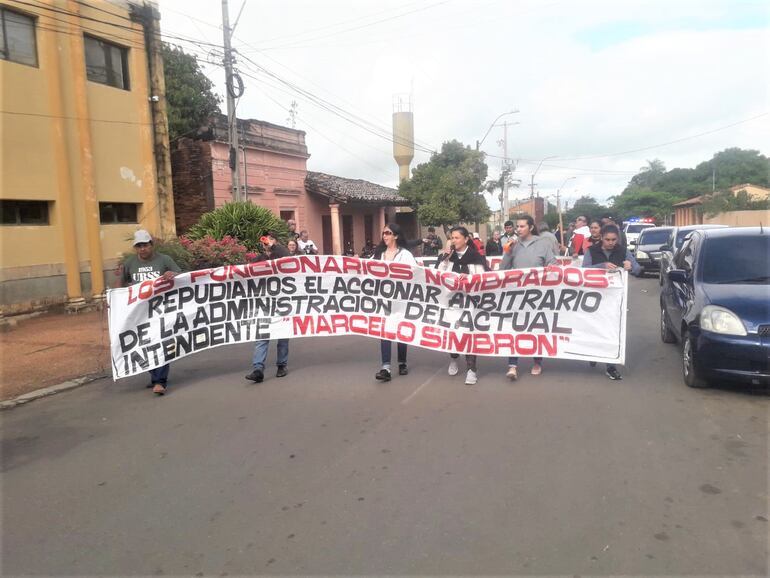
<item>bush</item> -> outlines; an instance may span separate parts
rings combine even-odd
[[[160,239],[155,239],[155,250],[157,253],[164,254],[172,258],[182,271],[188,271],[193,270],[192,256],[186,247],[181,243],[180,239],[175,238],[166,240]]]
[[[269,210],[249,202],[232,202],[202,216],[198,222],[189,229],[187,237],[193,240],[201,240],[208,236],[217,240],[222,240],[228,236],[240,241],[248,250],[261,253],[263,249],[259,238],[271,230],[275,232],[279,241],[285,244],[288,236],[288,230],[287,225]]]
[[[201,239],[194,240],[187,237],[181,237],[180,243],[190,256],[192,268],[197,270],[226,265],[242,264],[254,260],[257,256],[255,252],[250,252],[247,247],[231,236],[225,236],[222,240],[217,240],[210,236],[206,236]]]

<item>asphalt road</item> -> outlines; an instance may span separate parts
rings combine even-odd
[[[242,379],[249,369],[250,346],[225,347],[179,361],[172,368],[173,387],[165,398],[154,398],[139,377],[113,383],[106,380],[2,413],[2,571],[4,575],[253,575],[257,574],[654,575],[768,575],[768,395],[734,388],[691,390],[682,383],[676,346],[661,344],[658,335],[657,279],[633,280],[630,290],[629,357],[622,382],[608,381],[602,369],[571,361],[548,361],[542,377],[530,377],[525,359],[519,383],[507,383],[503,359],[480,358],[479,384],[471,388],[446,374],[446,356],[417,349],[410,350],[410,374],[383,385],[372,380],[378,365],[378,342],[362,338],[300,339],[290,343],[290,376],[255,385]]]

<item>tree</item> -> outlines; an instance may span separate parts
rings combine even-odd
[[[613,198],[612,211],[617,218],[624,220],[630,217],[652,217],[662,222],[673,210],[673,205],[681,199],[669,192],[652,190],[648,188],[638,187],[627,191],[622,194]]]
[[[487,175],[488,168],[484,160],[484,153],[472,149],[455,140],[443,144],[440,152],[433,154],[429,162],[418,165],[413,171],[411,179],[401,182],[398,192],[408,199],[417,213],[419,219],[424,225],[443,226],[446,234],[450,227],[462,222],[467,223],[485,221],[489,216],[490,212],[482,193]]]
[[[655,159],[653,160],[648,160],[645,167],[640,168],[640,172],[631,179],[630,185],[640,187],[654,188],[658,182],[666,173],[665,164],[660,159]]]
[[[163,42],[162,51],[164,65],[169,131],[169,136],[172,140],[193,132],[205,124],[206,120],[213,114],[219,112],[220,97],[212,92],[213,84],[202,72],[195,56],[186,53],[179,48]]]
[[[582,215],[586,216],[590,219],[600,218],[604,214],[608,212],[608,208],[604,205],[601,204],[595,199],[592,196],[584,195],[577,200],[573,206],[573,207],[566,211],[563,218],[565,225],[570,222],[574,221],[576,217]]]

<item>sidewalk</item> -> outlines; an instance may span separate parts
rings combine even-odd
[[[109,338],[106,310],[73,314],[53,313],[21,321],[17,326],[0,333],[0,400],[7,400],[35,390],[64,382],[71,379],[92,375],[106,375],[110,373]]]

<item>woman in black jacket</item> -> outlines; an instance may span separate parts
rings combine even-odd
[[[457,226],[450,230],[449,242],[452,247],[448,246],[446,251],[440,255],[436,268],[440,270],[470,275],[482,273],[488,269],[486,258],[477,251],[471,235],[465,227]],[[467,369],[465,385],[473,385],[477,383],[477,355],[465,355]],[[447,374],[454,376],[458,374],[459,370],[456,360],[460,355],[452,352]]]

